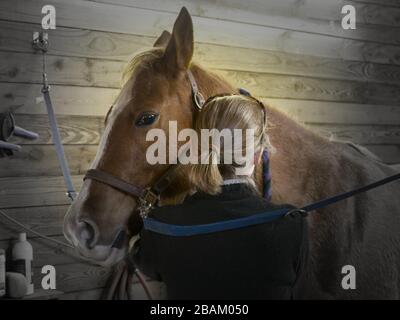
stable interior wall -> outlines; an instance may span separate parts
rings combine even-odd
[[[51,1],[31,0],[1,0],[0,5],[0,112],[10,110],[16,114],[17,124],[40,134],[38,141],[12,140],[23,145],[22,151],[9,158],[0,158],[0,208],[4,208],[14,218],[35,230],[59,240],[63,240],[61,224],[69,203],[53,146],[45,108],[41,96],[41,56],[34,53],[31,43],[33,31],[40,30],[42,5],[53,4],[56,8],[58,29],[50,31],[50,48],[47,61],[52,97],[75,186],[79,189],[83,175],[94,157],[103,127],[103,118],[118,93],[122,70],[133,53],[145,47],[150,47],[164,29],[170,30],[181,6],[185,5],[193,16],[195,33],[195,61],[225,77],[238,87],[243,87],[325,136],[353,142],[365,146],[389,163],[400,163],[400,0],[304,0],[232,1],[146,0]],[[40,285],[40,268],[45,264],[54,264],[57,270],[57,289],[63,291],[65,299],[98,298],[111,270],[86,264],[67,255],[63,248],[49,245],[33,236],[29,239],[34,244],[36,287]],[[357,13],[357,30],[343,30],[341,26],[341,9],[344,4],[353,4]],[[6,248],[18,231],[13,225],[0,218],[0,248]],[[144,297],[143,293],[137,288],[137,297]]]

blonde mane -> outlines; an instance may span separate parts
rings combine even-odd
[[[145,49],[135,53],[130,59],[128,63],[125,67],[122,73],[122,78],[121,80],[123,85],[131,78],[134,72],[138,67],[143,68],[151,68],[156,60],[160,59],[164,53],[164,48],[151,48],[149,49]]]

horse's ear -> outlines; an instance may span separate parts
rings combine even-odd
[[[167,68],[173,72],[176,72],[180,70],[184,70],[188,69],[190,63],[192,58],[194,49],[193,30],[193,25],[191,17],[187,9],[183,7],[180,12],[175,22],[170,40],[165,50],[164,57],[164,61],[166,64]]]
[[[160,36],[156,41],[153,46],[156,47],[166,47],[169,42],[171,38],[171,33],[165,30],[164,30]]]

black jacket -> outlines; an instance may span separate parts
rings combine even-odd
[[[137,241],[131,253],[131,257],[136,265],[149,277],[166,282],[168,299],[290,299],[296,297],[295,286],[305,266],[308,250],[308,235],[306,219],[297,216],[282,218],[271,223],[211,234],[186,237],[174,237],[162,235],[142,229],[141,239]],[[244,184],[224,185],[220,194],[213,196],[198,192],[187,198],[181,205],[160,207],[152,211],[149,216],[163,222],[181,225],[203,224],[242,217],[265,211],[283,208],[275,206],[265,206],[262,198],[256,195],[252,189]]]

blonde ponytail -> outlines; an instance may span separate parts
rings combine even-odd
[[[265,111],[262,105],[256,99],[239,95],[233,95],[214,98],[209,102],[205,104],[202,110],[198,115],[195,121],[194,128],[200,137],[201,129],[216,129],[220,131],[224,129],[240,129],[244,130],[249,129],[254,129],[254,152],[261,151],[266,147],[269,148],[268,137],[266,136]],[[215,161],[217,156],[223,154],[221,146],[218,151],[212,143],[206,161],[201,161],[197,164],[189,164],[186,168],[187,176],[190,185],[192,189],[210,194],[218,194],[221,190],[221,185],[225,179],[235,178],[235,170],[241,166],[235,163],[229,164],[222,163]],[[244,177],[240,177],[247,179],[250,185],[254,185],[254,181],[252,177]]]

